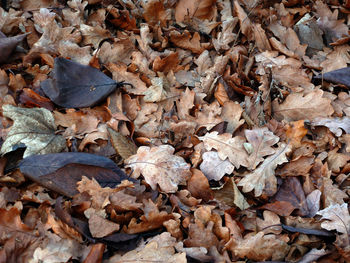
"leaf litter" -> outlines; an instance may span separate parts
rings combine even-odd
[[[65,2],[23,0],[19,1],[2,1],[7,5],[0,7],[0,93],[1,118],[0,197],[0,262],[142,262],[149,261],[170,262],[241,262],[245,261],[322,262],[349,262],[349,163],[350,159],[349,116],[349,2],[345,1],[234,1],[222,0],[138,1],[74,0]]]

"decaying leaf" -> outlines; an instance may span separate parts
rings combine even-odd
[[[218,132],[212,132],[207,134],[204,136],[198,138],[203,141],[206,149],[209,151],[214,148],[218,151],[218,155],[222,161],[227,158],[237,169],[241,166],[247,167],[248,163],[247,159],[248,155],[246,151],[243,146],[245,139],[239,136],[232,137],[232,135],[227,133],[221,134],[219,136]]]
[[[134,142],[131,141],[131,140],[124,136],[120,133],[110,128],[107,128],[109,134],[111,139],[112,144],[114,148],[120,156],[124,159],[126,159],[133,155],[137,153],[137,147]]]
[[[9,57],[16,47],[28,34],[23,34],[16,36],[10,37],[6,37],[0,30],[0,63],[2,63],[6,62]]]
[[[49,154],[41,155],[34,155],[23,159],[19,165],[21,172],[27,176],[32,180],[48,188],[67,196],[72,196],[77,193],[76,184],[85,176],[89,178],[94,178],[103,186],[109,186],[114,187],[127,177],[113,161],[107,158],[101,156],[85,153],[72,152],[70,153]]]
[[[313,126],[325,126],[329,128],[331,132],[332,132],[338,137],[340,137],[342,134],[344,130],[346,134],[350,133],[350,117],[336,118],[321,118],[321,117],[313,120],[312,123]]]
[[[202,154],[203,161],[200,166],[200,169],[208,179],[209,180],[214,180],[218,181],[226,174],[230,174],[234,171],[234,166],[227,160],[221,160],[219,157],[217,152],[211,151],[210,152],[206,152]]]
[[[242,180],[237,185],[243,187],[243,192],[249,192],[254,189],[255,196],[260,196],[264,191],[269,197],[276,193],[277,189],[277,179],[275,176],[275,170],[278,165],[287,162],[288,160],[286,156],[290,151],[291,149],[290,145],[281,144],[275,154],[265,159],[265,160],[259,167],[255,169],[255,171],[244,176]]]
[[[174,248],[176,239],[171,237],[169,233],[165,232],[160,235],[160,238],[156,239],[157,238],[153,238],[146,244],[141,244],[141,246],[132,251],[129,252],[123,255],[116,255],[107,262],[111,263],[134,262],[137,263],[159,261],[159,262],[180,263],[187,263],[186,257],[186,253],[182,252],[180,253],[176,253]]]
[[[181,185],[185,184],[187,179],[190,177],[191,173],[189,169],[190,165],[185,162],[182,157],[174,155],[174,148],[169,145],[160,145],[162,146],[152,148],[144,146],[139,147],[136,155],[129,157],[125,162],[129,168],[133,169],[133,177],[138,178],[142,174],[149,185],[155,190],[158,184],[161,190],[168,193],[175,192],[177,189],[179,184]]]
[[[105,99],[118,85],[117,83],[95,68],[83,65],[73,61],[63,58],[56,58],[52,75],[52,79],[45,80],[42,84],[41,87],[47,96],[56,104],[63,107],[71,108],[86,107],[93,106]]]
[[[23,157],[27,157],[36,154],[44,154],[60,152],[66,149],[66,140],[60,135],[55,135],[56,127],[53,116],[49,110],[42,108],[31,108],[33,109],[15,107],[11,105],[3,105],[3,115],[15,121],[6,139],[1,148],[1,153],[4,154],[12,151],[19,147],[26,147]]]
[[[338,204],[332,205],[316,213],[322,216],[322,220],[323,219],[327,220],[321,223],[321,227],[327,230],[336,230],[339,234],[340,232],[341,245],[342,247],[346,247],[348,246],[350,242],[349,238],[350,226],[350,217],[347,204],[344,203],[341,205]]]
[[[220,189],[214,190],[214,197],[219,203],[223,203],[224,205],[229,206],[235,205],[242,210],[244,210],[250,207],[250,206],[243,195],[239,190],[234,181],[232,177],[225,182],[224,186]]]
[[[311,92],[304,96],[302,93],[294,93],[290,94],[282,104],[275,103],[273,109],[276,119],[280,120],[283,119],[287,121],[308,120],[312,121],[314,119],[318,117],[329,117],[334,111],[331,105],[331,100],[327,98],[323,98],[323,91],[319,89]]]
[[[264,161],[264,157],[268,155],[274,154],[276,150],[271,147],[279,141],[279,137],[276,136],[266,128],[261,128],[259,129],[249,130],[245,130],[245,135],[249,143],[244,143],[245,150],[246,148],[250,154],[248,158],[247,157],[249,164],[248,168],[252,170],[256,168],[256,167],[260,162]]]

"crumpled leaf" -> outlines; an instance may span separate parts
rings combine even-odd
[[[255,169],[258,164],[263,161],[265,156],[270,155],[275,153],[276,149],[271,147],[279,141],[279,137],[275,135],[265,127],[266,128],[261,128],[250,130],[245,130],[245,135],[249,143],[244,143],[245,148],[250,154],[247,159],[249,163],[248,169]]]
[[[233,203],[235,205],[242,210],[244,210],[250,207],[249,203],[247,202],[245,198],[236,185],[233,179],[234,178],[229,178],[221,189],[215,190],[214,191],[214,196],[215,200],[228,206],[232,207]]]
[[[77,193],[76,184],[85,176],[89,178],[94,178],[103,186],[109,186],[114,187],[127,177],[123,171],[111,160],[105,157],[92,154],[76,152],[69,152],[64,153],[39,155],[34,155],[23,159],[19,166],[21,172],[34,181],[50,189],[68,196],[72,196]]]
[[[43,154],[60,152],[66,149],[66,140],[60,135],[55,135],[56,126],[51,112],[43,108],[21,108],[6,104],[2,107],[4,116],[14,120],[14,123],[6,139],[1,148],[1,155],[12,151],[24,144],[26,147],[23,158],[36,154]]]
[[[248,163],[247,159],[248,155],[246,151],[243,146],[245,139],[240,136],[236,136],[232,138],[232,135],[227,133],[221,134],[220,135],[215,131],[210,133],[204,134],[206,135],[198,138],[203,141],[206,149],[209,151],[214,148],[218,151],[218,156],[224,161],[227,157],[231,163],[238,169],[241,165],[247,167]]]
[[[133,155],[137,153],[137,147],[133,141],[121,134],[122,133],[117,132],[111,128],[107,128],[109,134],[111,139],[112,144],[114,148],[120,156],[124,159],[126,159]]]
[[[266,260],[278,261],[284,259],[289,250],[288,239],[271,234],[265,235],[263,231],[256,233],[251,233],[246,235],[242,239],[242,234],[240,228],[236,222],[229,215],[225,214],[225,218],[226,224],[230,230],[231,237],[230,241],[225,246],[236,256],[242,258],[246,258],[257,261],[268,261]]]
[[[344,234],[348,234],[350,231],[350,217],[347,203],[343,203],[342,205],[337,204],[329,206],[326,208],[322,210],[317,212],[317,214],[322,216],[322,219],[326,219],[328,221],[324,221],[321,223],[321,227],[329,231],[334,230],[338,231],[340,233]]]
[[[348,135],[350,132],[350,117],[346,117],[348,116],[341,118],[317,118],[312,121],[312,125],[315,126],[324,126],[328,127],[330,131],[334,133],[337,137],[340,137],[342,134],[344,130]]]
[[[337,204],[329,206],[321,211],[317,212],[317,214],[322,216],[322,219],[327,219],[321,223],[321,227],[325,229],[330,231],[335,230],[341,234],[338,237],[338,243],[340,240],[340,246],[345,247],[349,246],[350,240],[349,241],[350,225],[350,217],[347,203],[343,203],[342,205]]]
[[[261,195],[264,191],[269,197],[276,193],[277,189],[277,179],[275,176],[275,170],[278,165],[284,163],[288,161],[286,154],[290,152],[291,148],[290,146],[283,143],[279,147],[275,154],[265,159],[265,161],[253,172],[246,175],[243,178],[237,185],[243,187],[243,192],[251,192],[254,188],[255,196],[257,197]]]
[[[70,108],[88,107],[96,105],[106,98],[119,84],[95,68],[83,65],[73,61],[60,57],[57,58],[55,58],[54,67],[52,74],[52,79],[48,79],[42,82],[41,87],[46,95],[56,104],[63,107]]]
[[[119,225],[96,214],[92,214],[89,219],[89,228],[91,235],[95,238],[101,238],[109,235],[119,230]]]
[[[217,152],[211,151],[210,152],[206,152],[202,154],[203,161],[200,166],[200,169],[203,173],[208,179],[209,180],[214,180],[218,181],[226,174],[230,174],[234,171],[234,166],[227,160],[221,160],[219,157]]]
[[[11,54],[19,43],[29,34],[23,34],[11,37],[6,37],[0,30],[0,63],[4,63],[9,58]]]
[[[186,180],[191,176],[190,165],[185,162],[183,158],[172,154],[176,151],[171,145],[162,145],[160,146],[151,148],[146,146],[139,147],[137,153],[126,160],[127,167],[131,168],[133,171],[132,177],[137,178],[142,174],[149,185],[155,190],[158,183],[161,190],[168,193],[176,192],[179,184],[182,185],[186,184]]]
[[[291,93],[282,104],[279,104],[274,101],[273,106],[273,111],[276,119],[279,120],[283,119],[287,121],[307,120],[311,120],[311,121],[317,117],[329,117],[334,111],[331,105],[331,100],[327,98],[322,98],[324,91],[318,89],[309,93],[304,96],[303,93]]]
[[[118,254],[109,259],[107,263],[116,263],[131,262],[135,263],[154,262],[184,263],[188,262],[187,261],[185,252],[176,253],[174,247],[176,243],[176,239],[170,236],[169,232],[165,232],[160,235],[153,238],[148,241],[147,244],[142,244],[134,250],[128,252],[122,256]]]

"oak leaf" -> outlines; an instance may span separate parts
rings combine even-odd
[[[301,93],[291,93],[282,104],[278,104],[275,100],[273,106],[273,111],[276,119],[281,120],[283,119],[287,121],[308,120],[313,120],[318,117],[329,117],[334,111],[331,105],[331,100],[327,98],[323,98],[323,90],[318,89],[305,95],[305,96]]]
[[[179,184],[182,185],[186,184],[186,180],[191,176],[190,167],[183,158],[172,154],[176,151],[171,145],[162,145],[160,146],[151,148],[146,146],[139,147],[136,154],[128,158],[125,162],[129,168],[133,169],[133,173],[132,177],[137,178],[142,174],[149,185],[155,190],[158,184],[161,190],[168,193],[176,192]]]
[[[349,134],[350,132],[350,117],[346,117],[348,116],[341,118],[317,118],[312,121],[312,125],[315,126],[324,126],[328,127],[330,131],[334,133],[337,137],[340,137],[342,134],[344,130],[346,134]]]
[[[41,108],[21,108],[10,105],[3,105],[3,115],[14,120],[14,123],[6,139],[1,148],[1,153],[4,154],[14,150],[21,144],[27,146],[23,156],[24,158],[35,154],[43,154],[60,152],[66,149],[66,140],[60,135],[55,135],[56,127],[53,115],[47,109]]]
[[[269,197],[276,193],[277,189],[277,179],[275,176],[275,170],[278,165],[287,162],[288,160],[286,156],[291,150],[291,145],[281,144],[277,150],[275,154],[265,159],[265,160],[255,171],[244,176],[244,178],[237,185],[243,187],[243,192],[251,192],[254,188],[255,195],[256,197],[261,195],[265,191]]]
[[[232,135],[228,133],[220,134],[219,136],[218,132],[212,132],[205,134],[206,135],[198,138],[204,142],[205,149],[209,151],[214,148],[218,151],[218,155],[222,161],[228,158],[231,163],[238,169],[241,165],[247,167],[249,162],[247,161],[248,155],[243,146],[245,139],[240,136],[236,136],[232,138]]]
[[[327,230],[332,231],[330,230],[335,230],[340,233],[340,238],[344,243],[341,245],[345,247],[348,246],[350,241],[348,236],[350,232],[350,217],[347,203],[343,203],[342,205],[337,204],[329,206],[321,211],[317,212],[317,214],[322,216],[323,217],[321,218],[326,220],[321,223],[321,227]]]
[[[219,157],[217,152],[211,151],[210,152],[206,152],[202,155],[203,161],[200,166],[200,169],[208,179],[209,180],[214,180],[218,181],[226,174],[230,174],[234,171],[234,166],[227,160],[221,160]]]
[[[250,154],[247,159],[249,164],[248,169],[255,169],[258,164],[263,161],[265,156],[270,155],[275,153],[276,149],[271,147],[279,141],[279,137],[274,135],[273,133],[266,128],[259,128],[257,129],[249,130],[245,130],[245,135],[249,143],[245,143],[244,146],[247,149],[249,149]]]
[[[176,253],[174,247],[176,243],[176,239],[170,236],[169,232],[165,232],[149,240],[148,240],[147,244],[142,244],[134,250],[128,252],[122,256],[118,254],[109,259],[107,263],[115,263],[132,262],[136,263],[151,262],[158,262],[181,263],[187,263],[186,252]]]
[[[104,237],[109,235],[119,230],[119,225],[100,216],[95,214],[92,214],[89,219],[89,229],[93,237],[98,238]]]

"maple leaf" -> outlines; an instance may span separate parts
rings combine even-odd
[[[198,138],[203,141],[206,150],[209,151],[214,148],[218,151],[218,155],[222,161],[228,158],[231,163],[238,169],[241,165],[247,167],[249,162],[247,161],[248,155],[243,146],[245,139],[240,136],[236,136],[232,138],[232,135],[227,133],[221,134],[219,136],[218,132],[213,132],[205,134],[206,135]]]
[[[327,117],[331,115],[334,111],[331,105],[331,100],[327,98],[323,98],[323,90],[318,89],[305,95],[305,96],[301,93],[294,93],[290,94],[282,104],[274,103],[273,106],[273,111],[275,116],[277,120],[295,121],[300,120],[311,120],[311,121],[317,117]]]
[[[179,184],[184,185],[191,174],[189,169],[190,165],[185,162],[183,158],[172,154],[176,151],[171,145],[162,145],[160,146],[151,148],[146,146],[139,147],[137,153],[126,160],[125,161],[128,167],[132,169],[133,173],[132,177],[137,178],[142,174],[149,185],[155,190],[158,183],[161,190],[168,193],[176,192]]]
[[[261,195],[264,191],[270,196],[276,193],[277,189],[277,179],[275,176],[275,170],[278,165],[287,162],[288,160],[286,156],[291,150],[291,146],[286,144],[282,143],[277,150],[275,154],[265,159],[265,160],[255,171],[244,176],[244,178],[237,185],[243,187],[243,192],[251,192],[254,188],[255,195],[256,197]]]
[[[247,168],[251,169],[255,169],[258,164],[263,161],[265,156],[269,155],[274,154],[276,150],[270,146],[275,145],[279,141],[279,137],[276,136],[266,128],[258,128],[260,129],[249,130],[245,130],[245,135],[249,143],[244,143],[245,149],[249,149],[250,154],[248,158],[247,158],[249,165]]]
[[[21,144],[25,144],[26,148],[23,156],[24,158],[35,154],[43,154],[60,152],[66,149],[66,140],[60,135],[55,135],[56,126],[51,112],[43,108],[34,108],[32,109],[15,107],[11,105],[3,105],[3,115],[14,120],[14,123],[6,139],[1,148],[1,153],[4,154],[12,151]]]

